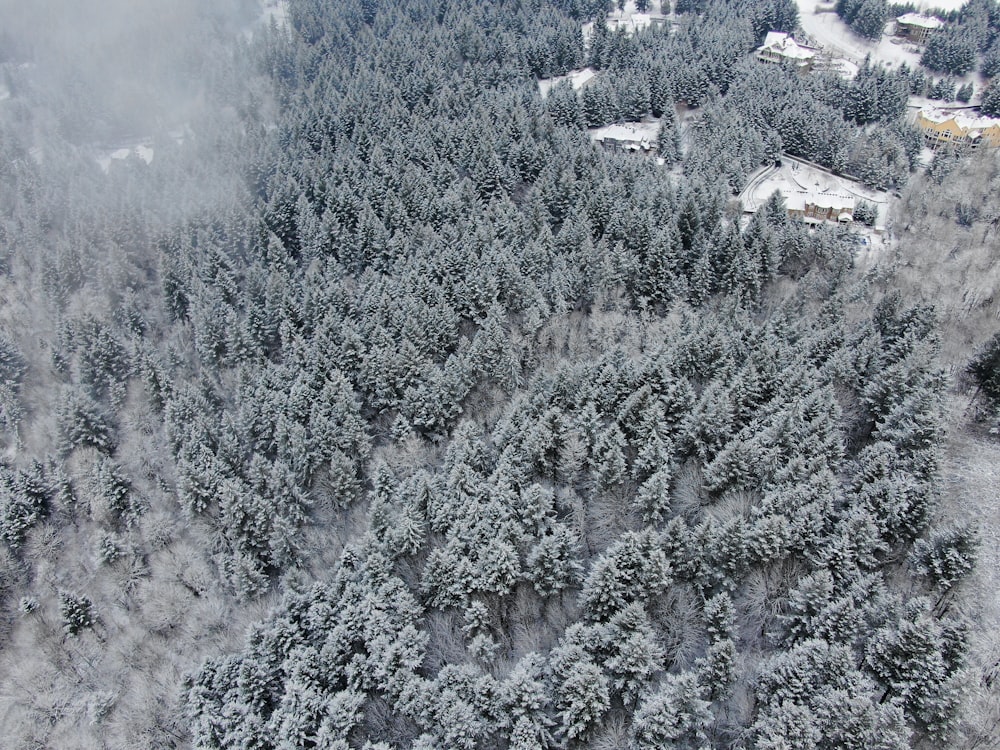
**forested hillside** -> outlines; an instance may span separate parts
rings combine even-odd
[[[909,77],[866,63],[853,80],[759,64],[750,54],[768,30],[796,28],[796,5],[788,0],[680,2],[672,23],[630,36],[598,27],[585,49],[580,24],[604,14],[606,3],[581,0],[291,0],[288,21],[237,34],[223,22],[207,23],[188,73],[201,87],[178,136],[168,116],[152,124],[109,119],[81,133],[81,102],[56,99],[28,52],[6,42],[0,173],[0,425],[5,453],[0,468],[0,718],[9,747],[386,748],[691,748],[900,750],[912,747],[987,747],[995,727],[968,708],[983,676],[966,652],[979,624],[964,604],[979,542],[975,528],[943,510],[961,490],[941,483],[952,347],[942,361],[937,293],[887,272],[859,273],[857,236],[847,228],[791,221],[778,195],[745,220],[733,198],[755,170],[789,152],[882,189],[902,190],[914,172],[921,138],[904,120]],[[661,118],[660,159],[597,146],[585,128],[645,116]],[[582,93],[560,84],[543,100],[536,81],[588,64],[598,75]],[[155,157],[94,157],[146,126]]]

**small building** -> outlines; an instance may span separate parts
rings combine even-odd
[[[784,197],[788,214],[792,218],[800,219],[808,224],[821,224],[825,222],[832,222],[840,224],[848,224],[853,222],[856,203],[855,197],[833,193],[820,193],[803,191],[785,194]]]
[[[816,48],[798,43],[794,38],[785,33],[772,31],[768,33],[762,46],[758,48],[755,55],[757,59],[763,62],[775,64],[789,63],[801,73],[808,72],[812,67],[814,61],[820,50]]]
[[[897,18],[895,24],[895,36],[902,38],[917,44],[925,44],[930,34],[943,26],[944,22],[935,17],[912,12],[901,15]]]
[[[951,144],[976,148],[983,146],[990,148],[1000,147],[1000,118],[971,115],[963,111],[942,110],[925,108],[918,111],[914,123],[922,132],[926,145],[932,149],[936,149],[941,146]]]
[[[632,152],[650,152],[656,147],[656,143],[645,130],[627,124],[616,124],[599,129],[594,138],[606,148]]]
[[[569,82],[574,91],[579,92],[588,85],[595,79],[596,73],[593,69],[588,67],[583,69],[571,71],[564,75],[546,79],[541,79],[537,82],[542,99],[546,98],[553,88],[557,85],[565,81]]]

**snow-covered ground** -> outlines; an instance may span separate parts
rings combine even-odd
[[[567,75],[538,80],[538,86],[542,98],[546,98],[550,90],[559,83],[567,80],[571,83],[573,90],[579,90],[587,83],[595,77],[596,73],[593,68],[588,67],[580,70],[570,71]]]
[[[867,55],[871,55],[872,60],[880,62],[892,69],[898,68],[904,62],[912,68],[918,66],[921,52],[916,46],[885,35],[877,42],[866,40],[853,33],[833,10],[833,4],[821,2],[817,0],[796,0],[799,8],[800,25],[807,36],[834,58],[841,57],[856,65],[860,64]]]
[[[886,192],[870,189],[851,179],[834,175],[820,168],[790,156],[782,154],[782,166],[765,168],[752,177],[739,196],[745,211],[754,212],[777,190],[786,200],[806,194],[847,196],[856,200],[864,200],[876,206],[877,211],[876,228],[884,230],[888,216],[889,196]]]

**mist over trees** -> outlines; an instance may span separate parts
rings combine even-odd
[[[1,101],[0,340],[0,674],[10,746],[434,748],[722,747],[900,748],[971,743],[962,707],[971,627],[959,602],[979,545],[974,528],[940,521],[946,375],[935,308],[854,273],[855,235],[791,220],[779,195],[743,222],[731,200],[755,170],[787,151],[882,188],[902,188],[914,168],[921,140],[903,120],[910,80],[867,62],[852,81],[757,64],[749,54],[767,30],[797,25],[794,3],[733,0],[678,4],[678,25],[627,36],[598,24],[586,50],[579,25],[605,11],[603,2],[290,1],[287,22],[255,23],[251,3],[107,8],[92,36],[72,34],[86,10],[66,11],[50,41],[23,34],[56,6],[21,7],[1,42],[9,97]],[[660,118],[659,161],[594,145],[584,128],[651,114]],[[536,81],[590,63],[599,74],[580,94],[563,84],[542,99]],[[969,367],[988,389],[995,352],[988,348]],[[135,87],[104,87],[122,68]]]

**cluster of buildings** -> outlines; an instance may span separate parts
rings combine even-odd
[[[968,109],[964,111],[932,109],[924,108],[915,115],[914,122],[924,135],[925,142],[932,150],[947,144],[961,145],[972,148],[983,146],[1000,149],[1000,119],[981,116]],[[787,33],[771,31],[767,34],[763,44],[757,49],[755,55],[758,60],[765,63],[787,65],[803,74],[824,66],[827,61],[819,48],[801,43]],[[944,26],[945,22],[934,16],[910,11],[895,19],[893,33],[896,37],[918,45],[926,44],[931,34]]]
[[[820,48],[801,43],[787,33],[772,31],[767,34],[763,44],[756,51],[756,58],[763,62],[777,64],[789,64],[801,73],[809,72],[823,55]],[[926,43],[931,33],[943,26],[944,22],[937,17],[912,12],[901,15],[895,19],[893,34],[900,39],[921,45]]]

